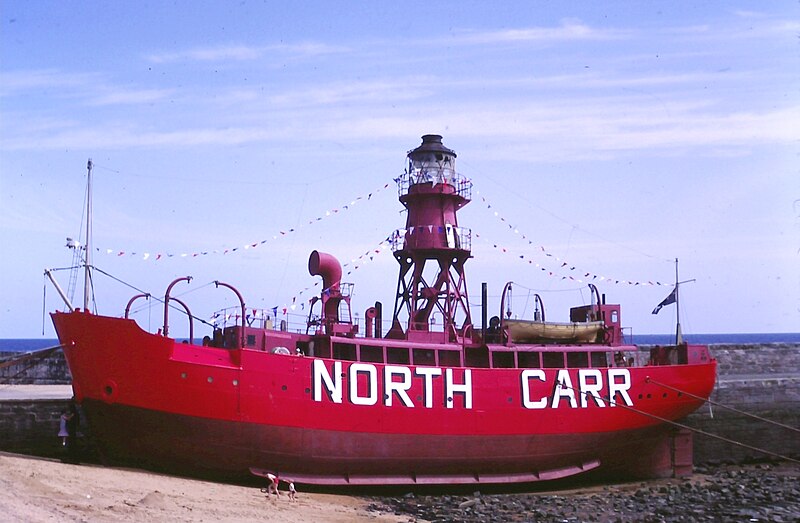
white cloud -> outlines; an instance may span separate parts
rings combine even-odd
[[[0,73],[0,97],[21,96],[30,95],[32,91],[38,91],[55,98],[67,98],[83,100],[87,105],[99,106],[116,105],[125,105],[151,103],[162,99],[173,93],[174,89],[125,89],[119,88],[102,75],[98,73],[68,73],[55,69],[44,69],[42,70],[23,70]]]
[[[554,27],[537,27],[479,32],[467,32],[456,34],[455,39],[448,39],[447,43],[480,44],[486,44],[532,42],[545,42],[583,40],[600,40],[621,39],[629,37],[632,33],[631,31],[593,28],[577,20],[563,20],[560,26]]]
[[[88,101],[90,105],[99,105],[97,106],[110,105],[145,104],[155,102],[164,99],[175,92],[171,89],[143,89],[141,90],[109,90],[92,98]]]
[[[140,129],[133,125],[124,125],[104,124],[100,122],[93,122],[91,127],[77,126],[42,135],[8,138],[0,142],[0,149],[13,150],[38,149],[71,149],[78,150],[91,149],[143,147],[153,148],[174,147],[186,147],[210,145],[225,146],[277,140],[285,136],[281,129],[251,128],[242,127],[236,128],[191,128],[175,130],[149,131]]]
[[[398,102],[418,99],[433,93],[433,82],[429,80],[422,81],[407,77],[403,82],[388,80],[345,82],[338,82],[322,86],[316,86],[305,89],[292,90],[270,97],[270,101],[275,105],[284,107],[299,106],[331,105],[356,102],[362,103],[369,102],[377,102],[390,105]]]
[[[334,46],[326,44],[311,42],[302,42],[295,44],[281,44],[258,46],[235,44],[229,44],[147,55],[146,59],[151,62],[159,64],[188,61],[189,62],[221,62],[234,61],[238,62],[259,60],[272,54],[284,56],[283,58],[316,56],[344,52],[348,48],[341,46]]]
[[[756,11],[740,9],[735,9],[732,11],[735,16],[742,18],[763,18],[767,16],[765,13]]]
[[[253,47],[242,45],[223,45],[223,46],[200,48],[178,52],[174,52],[151,55],[146,58],[153,63],[169,63],[179,61],[237,61],[252,60],[260,58],[263,53],[263,48]]]
[[[85,88],[101,80],[102,76],[95,73],[66,73],[57,69],[39,69],[37,70],[24,70],[0,72],[0,96],[8,96],[31,90],[63,88]]]
[[[167,129],[144,129],[135,124],[118,125],[95,122],[89,127],[56,121],[28,122],[24,133],[6,133],[0,147],[7,150],[68,148],[185,147],[212,145],[224,146],[292,140],[350,140],[403,137],[416,134],[421,129],[446,129],[449,134],[496,139],[503,137],[502,146],[488,153],[530,161],[546,161],[619,156],[647,150],[658,154],[704,150],[707,155],[718,149],[728,156],[738,150],[768,144],[791,144],[800,136],[800,106],[790,106],[764,111],[719,112],[711,103],[698,100],[690,102],[669,101],[668,106],[641,98],[620,97],[573,99],[556,103],[507,101],[494,105],[482,101],[458,102],[458,109],[442,103],[435,113],[420,114],[416,109],[389,111],[385,109],[375,110],[371,104],[353,106],[343,113],[335,102],[347,97],[350,103],[359,90],[344,89],[330,94],[318,93],[319,102],[332,101],[334,110],[315,110],[312,115],[290,110],[271,115],[262,125],[219,127],[190,127]]]

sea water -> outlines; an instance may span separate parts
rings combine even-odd
[[[684,340],[691,343],[704,344],[756,344],[779,343],[800,343],[800,333],[741,333],[739,334],[684,334]],[[40,338],[24,339],[0,339],[0,352],[28,352],[58,346],[58,339]],[[632,343],[640,345],[670,344],[674,342],[675,334],[642,334],[632,336]]]

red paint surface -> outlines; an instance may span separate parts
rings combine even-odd
[[[714,384],[716,363],[630,367],[633,410],[619,406],[600,408],[590,399],[586,408],[571,408],[564,398],[558,408],[526,409],[521,404],[521,369],[472,368],[472,408],[467,410],[458,394],[453,409],[445,408],[443,379],[434,380],[432,408],[425,408],[422,380],[414,379],[408,394],[415,406],[409,408],[396,398],[389,408],[382,399],[370,406],[331,402],[324,393],[321,401],[313,401],[312,357],[285,355],[246,349],[223,349],[183,344],[142,331],[133,321],[78,312],[53,314],[53,319],[92,430],[109,455],[158,465],[167,469],[238,475],[252,467],[290,472],[315,483],[398,483],[476,481],[526,481],[561,469],[575,474],[594,461],[607,468],[629,464],[642,467],[647,455],[670,429],[660,421],[642,413],[674,421],[697,409],[703,402],[649,383],[646,378],[707,398]],[[558,369],[544,369],[549,384],[553,383]],[[465,369],[455,368],[456,382],[460,383]],[[578,369],[568,370],[576,386]],[[385,365],[374,363],[381,377]],[[549,391],[533,388],[537,397]],[[342,361],[344,372],[354,362]],[[346,377],[342,387],[348,396]]]

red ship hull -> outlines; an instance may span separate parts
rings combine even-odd
[[[190,474],[223,477],[242,476],[259,469],[275,471],[298,482],[330,484],[504,483],[555,479],[592,470],[646,476],[669,474],[669,440],[674,430],[668,422],[682,418],[700,406],[713,389],[716,365],[704,348],[689,346],[688,364],[617,368],[608,366],[552,369],[439,367],[346,361],[246,348],[226,349],[185,344],[141,330],[133,321],[78,312],[52,314],[73,378],[73,387],[101,450],[110,458]],[[290,346],[312,339],[304,335],[265,330],[266,344]],[[683,393],[661,387],[658,383],[666,383]]]

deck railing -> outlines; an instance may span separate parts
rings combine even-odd
[[[407,240],[411,239],[416,235],[425,235],[438,234],[442,239],[441,244],[454,249],[471,250],[471,229],[466,227],[444,226],[420,226],[409,229],[396,229],[388,239],[393,253],[405,248]]]
[[[470,179],[447,167],[442,167],[437,169],[425,168],[414,169],[410,172],[406,171],[396,180],[398,185],[398,195],[401,197],[407,195],[410,189],[413,185],[425,183],[432,183],[434,186],[444,184],[453,186],[456,194],[468,200],[471,200],[472,183]]]

